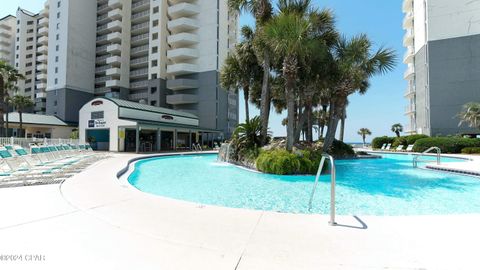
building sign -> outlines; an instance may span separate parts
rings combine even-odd
[[[88,123],[88,128],[101,128],[106,127],[106,121],[102,119],[99,119],[95,120],[89,120]]]
[[[104,104],[103,103],[103,101],[99,100],[95,100],[97,101],[93,101],[91,104],[92,106],[96,106]]]
[[[172,120],[175,118],[173,116],[169,115],[163,115],[160,117],[164,120]]]

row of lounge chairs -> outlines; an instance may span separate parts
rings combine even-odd
[[[412,152],[413,150],[414,145],[408,145],[405,149],[405,146],[404,145],[400,145],[395,149],[391,149],[392,144],[383,144],[381,148],[381,150],[388,151],[406,152]]]
[[[0,185],[24,185],[37,183],[60,182],[83,169],[105,156],[99,153],[94,152],[90,145],[73,145],[65,144],[63,145],[31,145],[29,151],[18,145],[5,145],[0,147]]]

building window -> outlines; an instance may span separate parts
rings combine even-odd
[[[156,93],[157,89],[157,87],[153,87],[150,89],[151,93],[152,94]]]
[[[57,12],[57,18],[60,18],[60,12]]]
[[[152,36],[153,41],[154,40],[158,39],[158,33],[154,33]]]
[[[54,106],[57,106],[58,102],[57,104],[57,100],[54,101]]]
[[[57,31],[60,27],[60,23],[57,23],[56,27]]]
[[[59,0],[57,3],[57,7],[59,8],[61,6],[61,2]]]
[[[55,67],[55,73],[58,73],[58,67]]]
[[[33,57],[33,54],[30,54],[26,55],[26,58],[29,59]]]
[[[59,34],[56,34],[56,40],[59,40]]]
[[[25,49],[30,50],[34,49],[33,48],[33,46],[29,46]],[[17,47],[18,47],[18,46],[17,45]]]
[[[28,71],[24,74],[27,75],[31,75],[32,73],[31,69],[30,71]]]
[[[29,37],[31,38],[27,38],[27,42],[29,42],[33,41],[33,37]]]
[[[16,49],[17,50],[19,50],[19,46],[17,44]]]
[[[155,73],[153,74],[151,74],[151,79],[157,79],[157,74]]]
[[[55,62],[58,62],[59,61],[59,57],[57,56],[55,56]]]
[[[33,25],[34,21],[29,21],[28,20],[27,25]]]
[[[159,47],[155,46],[153,47],[152,48],[152,53],[157,53],[158,52],[158,48]]]
[[[33,29],[29,29],[28,28],[27,33],[33,33],[35,31]]]
[[[153,10],[154,15],[155,14],[159,12],[159,7],[154,7]]]
[[[17,55],[16,53],[16,59],[20,58],[19,57],[18,53]]]
[[[17,33],[21,32],[20,31],[19,27],[18,29],[17,27]]]
[[[155,27],[158,26],[159,21],[158,20],[154,20],[153,23],[154,28]]]
[[[94,111],[96,112],[91,112],[91,119],[103,119],[104,117],[104,111]]]
[[[58,79],[56,77],[54,80],[55,85],[56,84],[58,84]]]
[[[152,63],[152,67],[156,67],[158,64],[158,60],[153,60]]]
[[[56,45],[56,51],[59,51],[59,45]]]
[[[157,105],[157,101],[155,100],[151,100],[150,103],[151,106],[156,106]]]

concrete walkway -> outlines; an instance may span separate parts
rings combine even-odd
[[[113,158],[102,160],[60,185],[38,186],[0,189],[1,218],[0,223],[0,269],[207,269],[272,270],[289,269],[478,269],[477,247],[480,242],[480,215],[423,216],[393,217],[361,216],[357,217],[345,216],[338,217],[339,226],[328,226],[328,216],[314,215],[286,214],[202,205],[146,194],[124,184],[115,177],[116,173],[125,166],[128,160],[139,155],[117,155]],[[22,260],[13,261],[8,255],[24,255]],[[38,261],[27,261],[27,255],[38,255]]]

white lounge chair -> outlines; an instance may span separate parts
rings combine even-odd
[[[386,148],[383,150],[385,150],[389,151],[391,148],[391,144],[387,144]]]
[[[385,149],[387,145],[386,143],[382,145],[381,150],[385,150]]]
[[[395,151],[402,151],[404,147],[404,145],[399,145],[396,149]]]
[[[413,145],[408,145],[405,151],[408,152],[412,152],[413,150],[414,145],[412,144]]]

